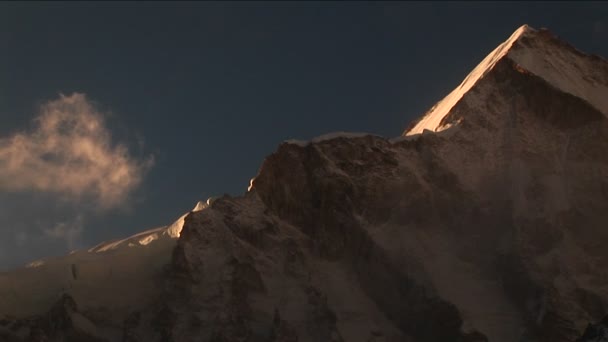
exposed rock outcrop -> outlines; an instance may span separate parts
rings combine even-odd
[[[597,324],[589,324],[580,338],[575,341],[578,342],[608,342],[608,315]]]
[[[0,324],[2,328],[0,332],[1,341],[48,342],[104,342],[106,341],[100,334],[96,326],[88,319],[78,311],[77,304],[71,296],[64,294],[52,307],[48,312],[42,315],[24,319],[8,318],[3,320]]]
[[[467,92],[447,97],[414,126],[425,133],[416,135],[407,130],[404,138],[390,141],[376,136],[336,136],[307,143],[285,143],[264,162],[246,197],[218,199],[208,210],[193,214],[187,221],[173,262],[190,278],[184,301],[192,304],[187,313],[199,312],[207,322],[223,322],[215,325],[235,339],[258,340],[273,330],[272,313],[277,307],[301,340],[412,340],[416,341],[461,340],[517,341],[525,337],[540,341],[574,341],[588,322],[604,316],[607,294],[606,275],[601,266],[608,255],[602,245],[608,220],[608,156],[601,152],[608,148],[607,108],[596,93],[608,87],[607,62],[583,54],[544,31],[523,27],[493,53],[462,83]],[[185,331],[178,314],[175,329]],[[248,281],[242,279],[240,268],[247,269]],[[312,321],[319,329],[308,330]],[[293,313],[283,308],[298,307]]]

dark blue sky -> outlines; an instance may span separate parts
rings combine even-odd
[[[127,142],[134,157],[154,155],[155,163],[133,195],[128,210],[111,210],[88,214],[80,245],[87,245],[171,222],[201,199],[225,193],[236,195],[244,192],[265,156],[273,152],[280,142],[289,138],[306,139],[332,131],[364,131],[386,136],[398,136],[406,125],[454,88],[482,58],[525,22],[535,28],[546,27],[583,51],[608,56],[608,3],[559,2],[375,3],[362,2],[170,3],[5,2],[0,5],[0,138],[28,129],[41,104],[57,98],[58,94],[84,93],[104,112],[109,112],[108,123],[114,141]],[[58,204],[59,209],[47,209],[54,196],[36,191],[1,193],[0,205],[11,210],[0,211],[0,225],[24,227],[31,235],[37,212],[43,212],[43,225],[68,219],[79,211],[78,203]],[[59,243],[47,248],[39,244],[25,252],[0,254],[0,268],[50,254],[62,253],[67,248]]]

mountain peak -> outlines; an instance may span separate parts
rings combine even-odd
[[[517,72],[540,78],[550,86],[561,92],[580,98],[608,117],[608,99],[605,95],[608,91],[608,79],[600,77],[606,73],[596,71],[608,71],[608,63],[603,59],[583,53],[557,38],[546,29],[537,30],[527,25],[522,25],[505,41],[496,48],[479,63],[457,88],[436,104],[423,116],[406,130],[403,135],[407,136],[420,134],[427,130],[433,132],[440,132],[454,125],[444,120],[461,100],[470,95],[469,92],[478,85],[478,82],[494,69],[497,63],[504,59],[509,59]]]
[[[525,36],[525,35],[537,32],[538,31],[527,24],[524,24],[521,26],[516,30],[514,32],[508,40],[512,40],[513,41],[518,40],[521,36]]]

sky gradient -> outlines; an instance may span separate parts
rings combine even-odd
[[[583,51],[608,57],[608,2],[468,2],[460,3],[276,2],[190,3],[0,2],[0,234],[0,271],[49,255],[56,255],[169,223],[194,206],[197,200],[224,194],[242,195],[264,159],[285,139],[307,139],[333,131],[368,132],[390,137],[399,135],[409,122],[419,116],[460,83],[472,68],[522,24],[547,28]],[[130,172],[129,182],[99,184],[99,178],[121,172]],[[78,119],[60,120],[73,111]],[[71,175],[76,178],[62,177],[61,172]],[[9,162],[20,167],[8,169]]]

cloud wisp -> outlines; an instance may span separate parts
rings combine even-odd
[[[69,199],[79,201],[86,198],[92,200],[103,209],[118,207],[126,201],[133,190],[141,183],[146,172],[153,164],[152,157],[142,160],[131,156],[126,145],[114,143],[104,120],[104,115],[95,108],[84,94],[76,93],[68,96],[61,95],[58,99],[50,101],[42,106],[31,130],[16,133],[4,138],[0,138],[0,191],[40,191],[60,194]]]
[[[84,219],[82,215],[78,215],[75,219],[68,221],[58,223],[50,229],[44,229],[44,234],[48,237],[56,239],[61,239],[65,240],[67,248],[71,250],[77,248],[84,228]]]

